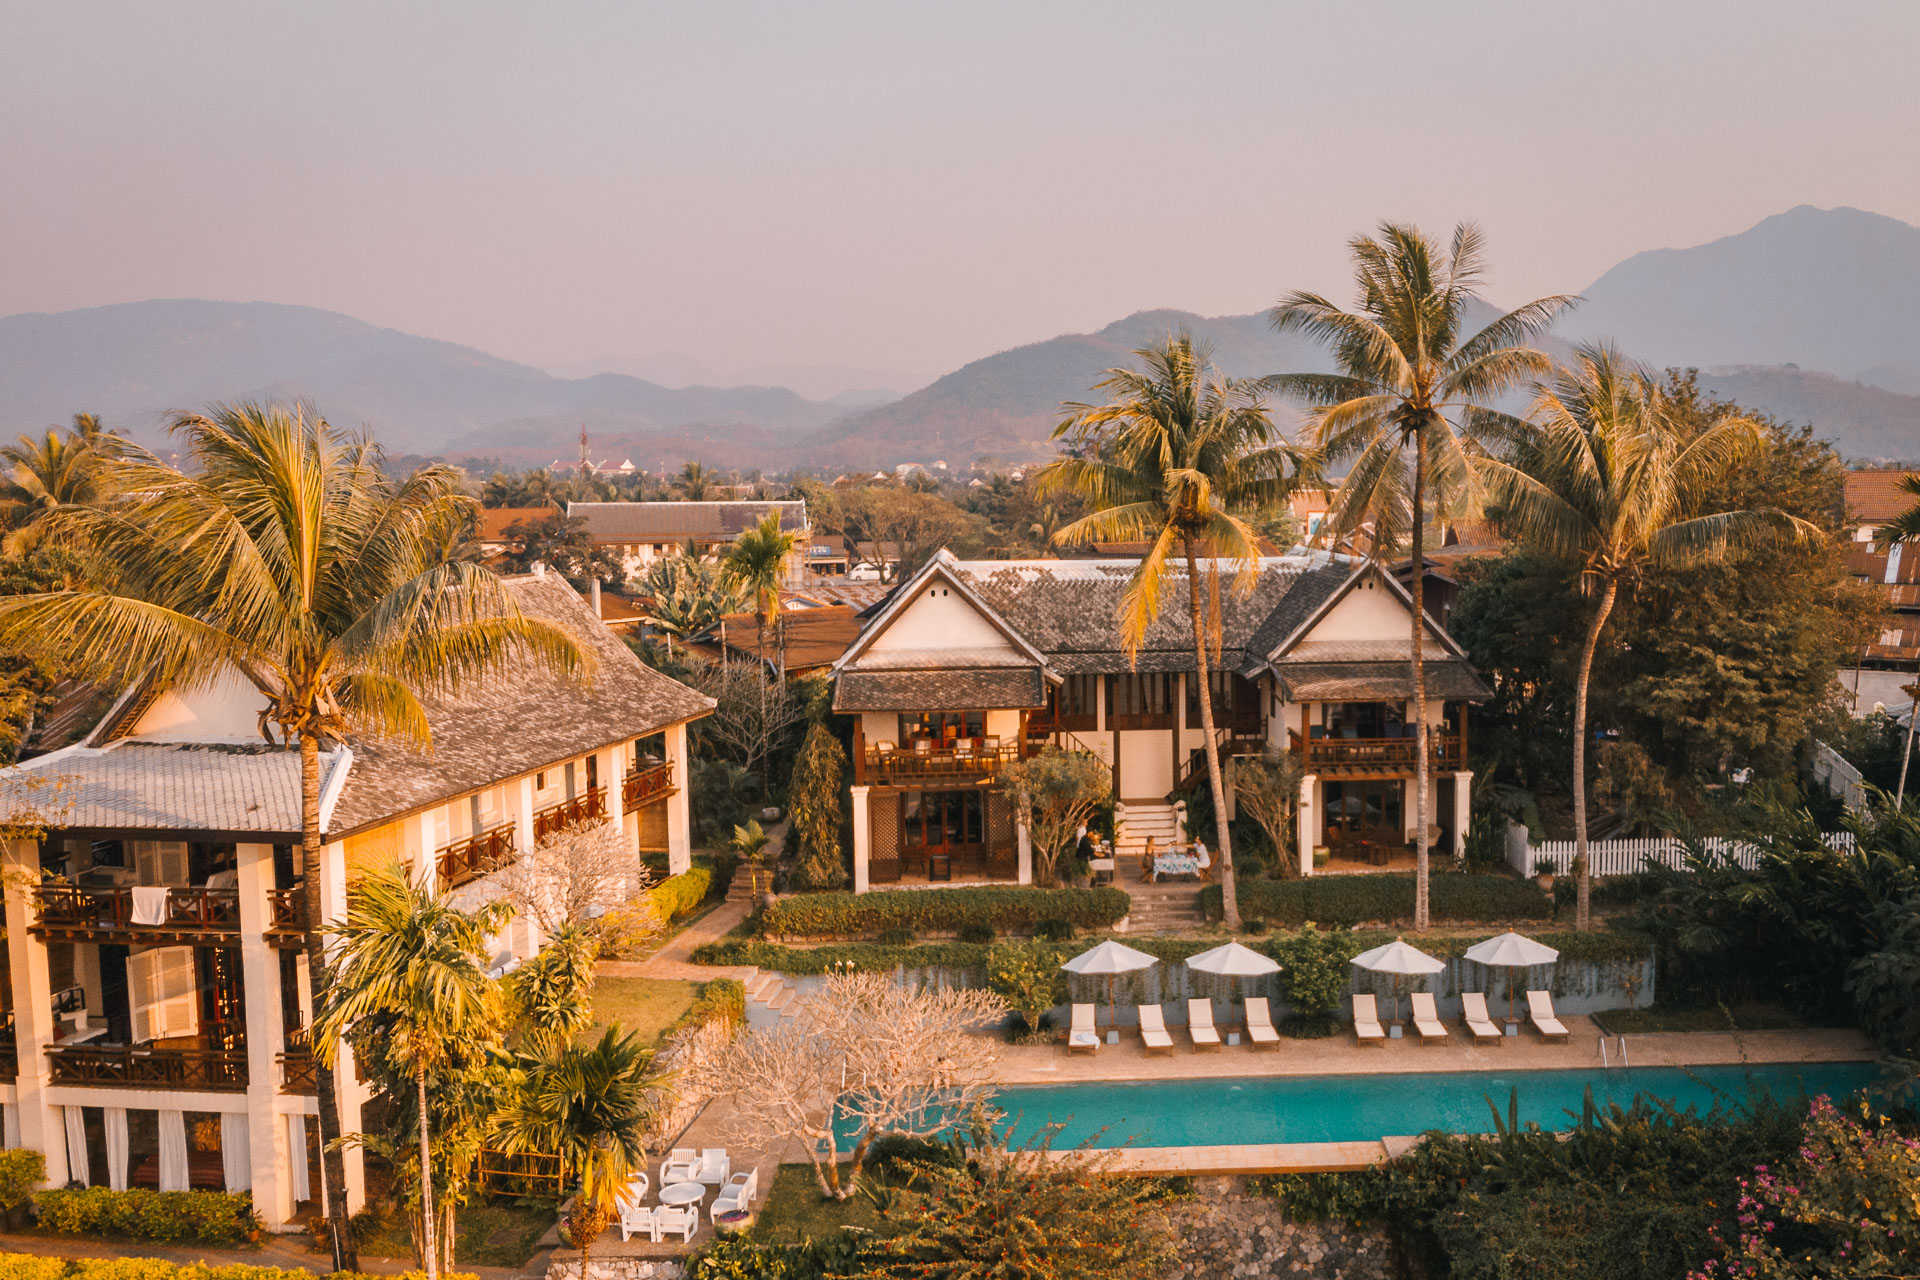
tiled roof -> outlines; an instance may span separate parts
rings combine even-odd
[[[765,661],[774,661],[783,656],[789,673],[833,664],[858,635],[861,625],[853,609],[846,604],[782,610],[780,641],[768,634]],[[750,612],[724,615],[727,649],[749,657],[760,656],[760,634],[756,615]],[[704,634],[700,639],[718,641],[718,627]]]
[[[1906,477],[1917,473],[1897,470],[1857,470],[1848,472],[1844,484],[1844,497],[1847,522],[1851,524],[1889,522],[1911,509],[1919,499],[1905,490],[1903,483]]]
[[[1392,701],[1411,699],[1414,691],[1411,670],[1406,662],[1290,662],[1282,661],[1275,668],[1291,702]],[[1429,661],[1425,667],[1427,695],[1431,700],[1480,701],[1491,697],[1491,691],[1467,663],[1456,659]]]
[[[1037,667],[929,670],[843,670],[835,681],[834,710],[841,712],[938,708],[950,710],[997,709],[1036,709],[1045,705],[1044,681]]]
[[[610,543],[730,540],[759,523],[771,511],[779,511],[783,532],[799,532],[807,525],[804,501],[651,502],[569,502],[568,516],[584,518],[589,535],[597,542]]]
[[[852,582],[828,579],[815,579],[807,582],[805,586],[795,593],[827,604],[845,604],[859,611],[866,610],[885,601],[895,588],[895,584],[886,584],[875,582]]]
[[[296,750],[265,744],[167,744],[125,740],[103,748],[82,748],[40,757],[0,777],[0,806],[10,822],[30,818],[53,828],[149,830],[159,832],[198,831],[290,835],[300,830],[299,758]],[[338,756],[322,756],[323,790]]]
[[[498,543],[504,541],[507,528],[515,523],[530,525],[559,514],[557,507],[551,506],[536,507],[515,507],[481,508],[476,516],[475,535],[482,543]]]

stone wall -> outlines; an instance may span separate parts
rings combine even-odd
[[[685,1266],[679,1261],[667,1259],[651,1259],[628,1256],[596,1257],[589,1263],[587,1280],[684,1280],[687,1273]],[[555,1254],[545,1274],[545,1280],[580,1280],[580,1260],[576,1254]]]
[[[1400,1274],[1387,1237],[1378,1231],[1335,1222],[1300,1223],[1289,1220],[1274,1197],[1245,1194],[1236,1178],[1196,1178],[1194,1200],[1177,1203],[1166,1210],[1180,1260],[1166,1273],[1166,1280],[1259,1280],[1266,1277],[1284,1277],[1290,1280],[1397,1280]]]

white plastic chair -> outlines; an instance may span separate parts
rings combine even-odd
[[[700,1219],[698,1209],[693,1207],[662,1206],[655,1212],[653,1239],[657,1244],[665,1233],[678,1232],[682,1234],[683,1242],[689,1242],[697,1232]]]
[[[636,1202],[622,1208],[619,1223],[622,1242],[628,1241],[635,1234],[643,1234],[656,1243],[659,1239],[657,1224],[657,1211]]]
[[[727,1182],[730,1172],[730,1161],[726,1148],[704,1149],[694,1168],[693,1180],[706,1184],[719,1185]]]

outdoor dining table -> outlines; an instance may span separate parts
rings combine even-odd
[[[1156,853],[1153,868],[1155,879],[1167,875],[1198,875],[1201,869],[1197,857],[1190,854],[1174,852]]]
[[[695,1203],[703,1198],[707,1190],[706,1185],[698,1182],[675,1182],[664,1185],[659,1191],[658,1198],[662,1204],[677,1206]]]

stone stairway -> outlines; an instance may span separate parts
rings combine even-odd
[[[1139,861],[1122,858],[1120,865],[1121,879],[1117,885],[1128,893],[1132,903],[1128,919],[1128,932],[1141,934],[1190,932],[1206,923],[1199,901],[1201,886],[1190,882],[1144,884],[1127,877],[1129,872],[1137,878]]]
[[[747,1000],[747,1025],[755,1029],[773,1029],[783,1021],[804,1017],[803,1009],[798,1000],[799,992],[794,983],[782,974],[757,971],[745,981]]]
[[[1151,836],[1162,850],[1182,840],[1179,824],[1173,805],[1162,802],[1129,802],[1121,807],[1115,841],[1118,852],[1123,859],[1139,855]]]

